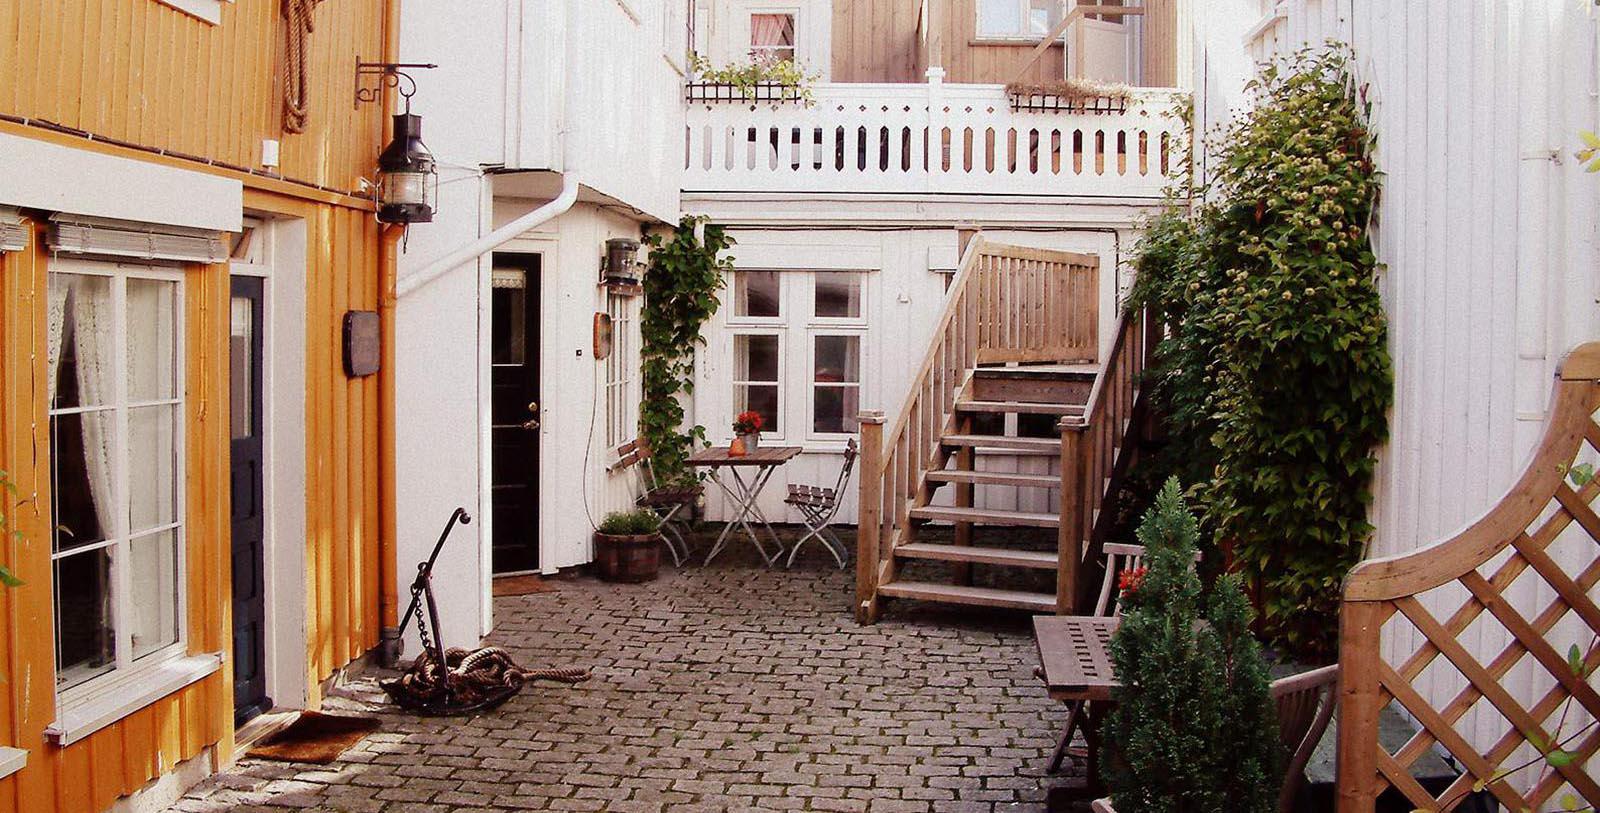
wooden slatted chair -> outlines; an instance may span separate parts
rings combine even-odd
[[[853,438],[848,441],[839,476],[834,486],[830,487],[790,484],[785,503],[798,509],[808,532],[798,540],[791,550],[785,567],[792,567],[795,558],[802,545],[814,538],[818,539],[833,556],[842,570],[849,549],[832,531],[830,526],[841,505],[840,497],[848,483],[859,449],[857,441]]]
[[[703,486],[664,486],[660,484],[651,461],[650,447],[641,439],[635,439],[620,446],[614,451],[618,460],[608,467],[607,472],[631,470],[634,478],[636,506],[651,511],[661,518],[660,535],[674,561],[675,566],[681,566],[689,556],[688,535],[688,520],[693,506],[703,492]]]
[[[1272,681],[1269,692],[1277,712],[1281,745],[1285,753],[1285,770],[1279,796],[1278,809],[1281,813],[1295,813],[1297,795],[1305,781],[1305,769],[1316,747],[1326,732],[1333,715],[1337,701],[1336,689],[1339,671],[1338,665],[1332,665]],[[1117,813],[1109,798],[1101,798],[1092,804],[1093,813]]]
[[[1132,571],[1145,566],[1146,550],[1142,545],[1106,542],[1102,546],[1102,552],[1105,558],[1104,574],[1092,616],[1101,617],[1121,615],[1121,602],[1112,600],[1118,597],[1117,583],[1121,574],[1127,571]],[[1071,701],[1069,711],[1068,721],[1047,769],[1051,773],[1058,772],[1069,750],[1074,735],[1081,724],[1084,712],[1084,701]],[[1200,561],[1200,556],[1197,552],[1195,559],[1196,564]]]

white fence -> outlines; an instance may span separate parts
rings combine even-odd
[[[823,84],[813,88],[814,103],[689,102],[686,119],[684,190],[694,192],[897,193],[1000,194],[1155,198],[1183,168],[1183,125],[1174,112],[1183,94],[1177,91],[1141,89],[1111,112],[1016,111],[1000,85],[947,85],[936,80],[925,84]]]

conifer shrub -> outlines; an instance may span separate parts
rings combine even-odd
[[[1237,574],[1223,575],[1206,597],[1193,565],[1199,531],[1194,516],[1188,510],[1177,478],[1167,481],[1139,527],[1137,538],[1147,549],[1148,570],[1122,593],[1123,619],[1110,647],[1120,686],[1113,694],[1114,706],[1104,724],[1102,774],[1118,813],[1273,813],[1281,774],[1276,716],[1268,694],[1267,666],[1249,629],[1252,613]]]

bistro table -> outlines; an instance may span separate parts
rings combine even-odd
[[[1056,616],[1040,615],[1034,617],[1034,629],[1041,665],[1039,673],[1045,683],[1050,698],[1066,703],[1083,701],[1086,719],[1082,727],[1087,745],[1086,764],[1090,795],[1096,795],[1101,718],[1104,708],[1111,700],[1112,692],[1118,685],[1109,649],[1110,641],[1120,622],[1120,618],[1105,616]]]
[[[769,567],[781,556],[784,546],[758,506],[758,498],[776,470],[803,451],[800,447],[760,447],[742,456],[730,456],[726,446],[703,448],[690,456],[687,462],[691,467],[708,469],[711,477],[736,506],[733,518],[728,521],[707,555],[705,563],[709,564],[722,550],[730,534],[736,526],[743,528]],[[752,518],[763,527],[776,546],[776,551],[769,556],[764,541],[750,522]],[[730,477],[723,477],[720,471],[728,468]],[[740,469],[753,470],[748,477]]]

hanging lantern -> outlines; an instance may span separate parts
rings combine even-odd
[[[421,140],[421,115],[402,113],[393,116],[393,139],[378,157],[379,183],[379,201],[377,220],[385,223],[404,224],[432,222],[437,188],[437,174],[435,160]]]

